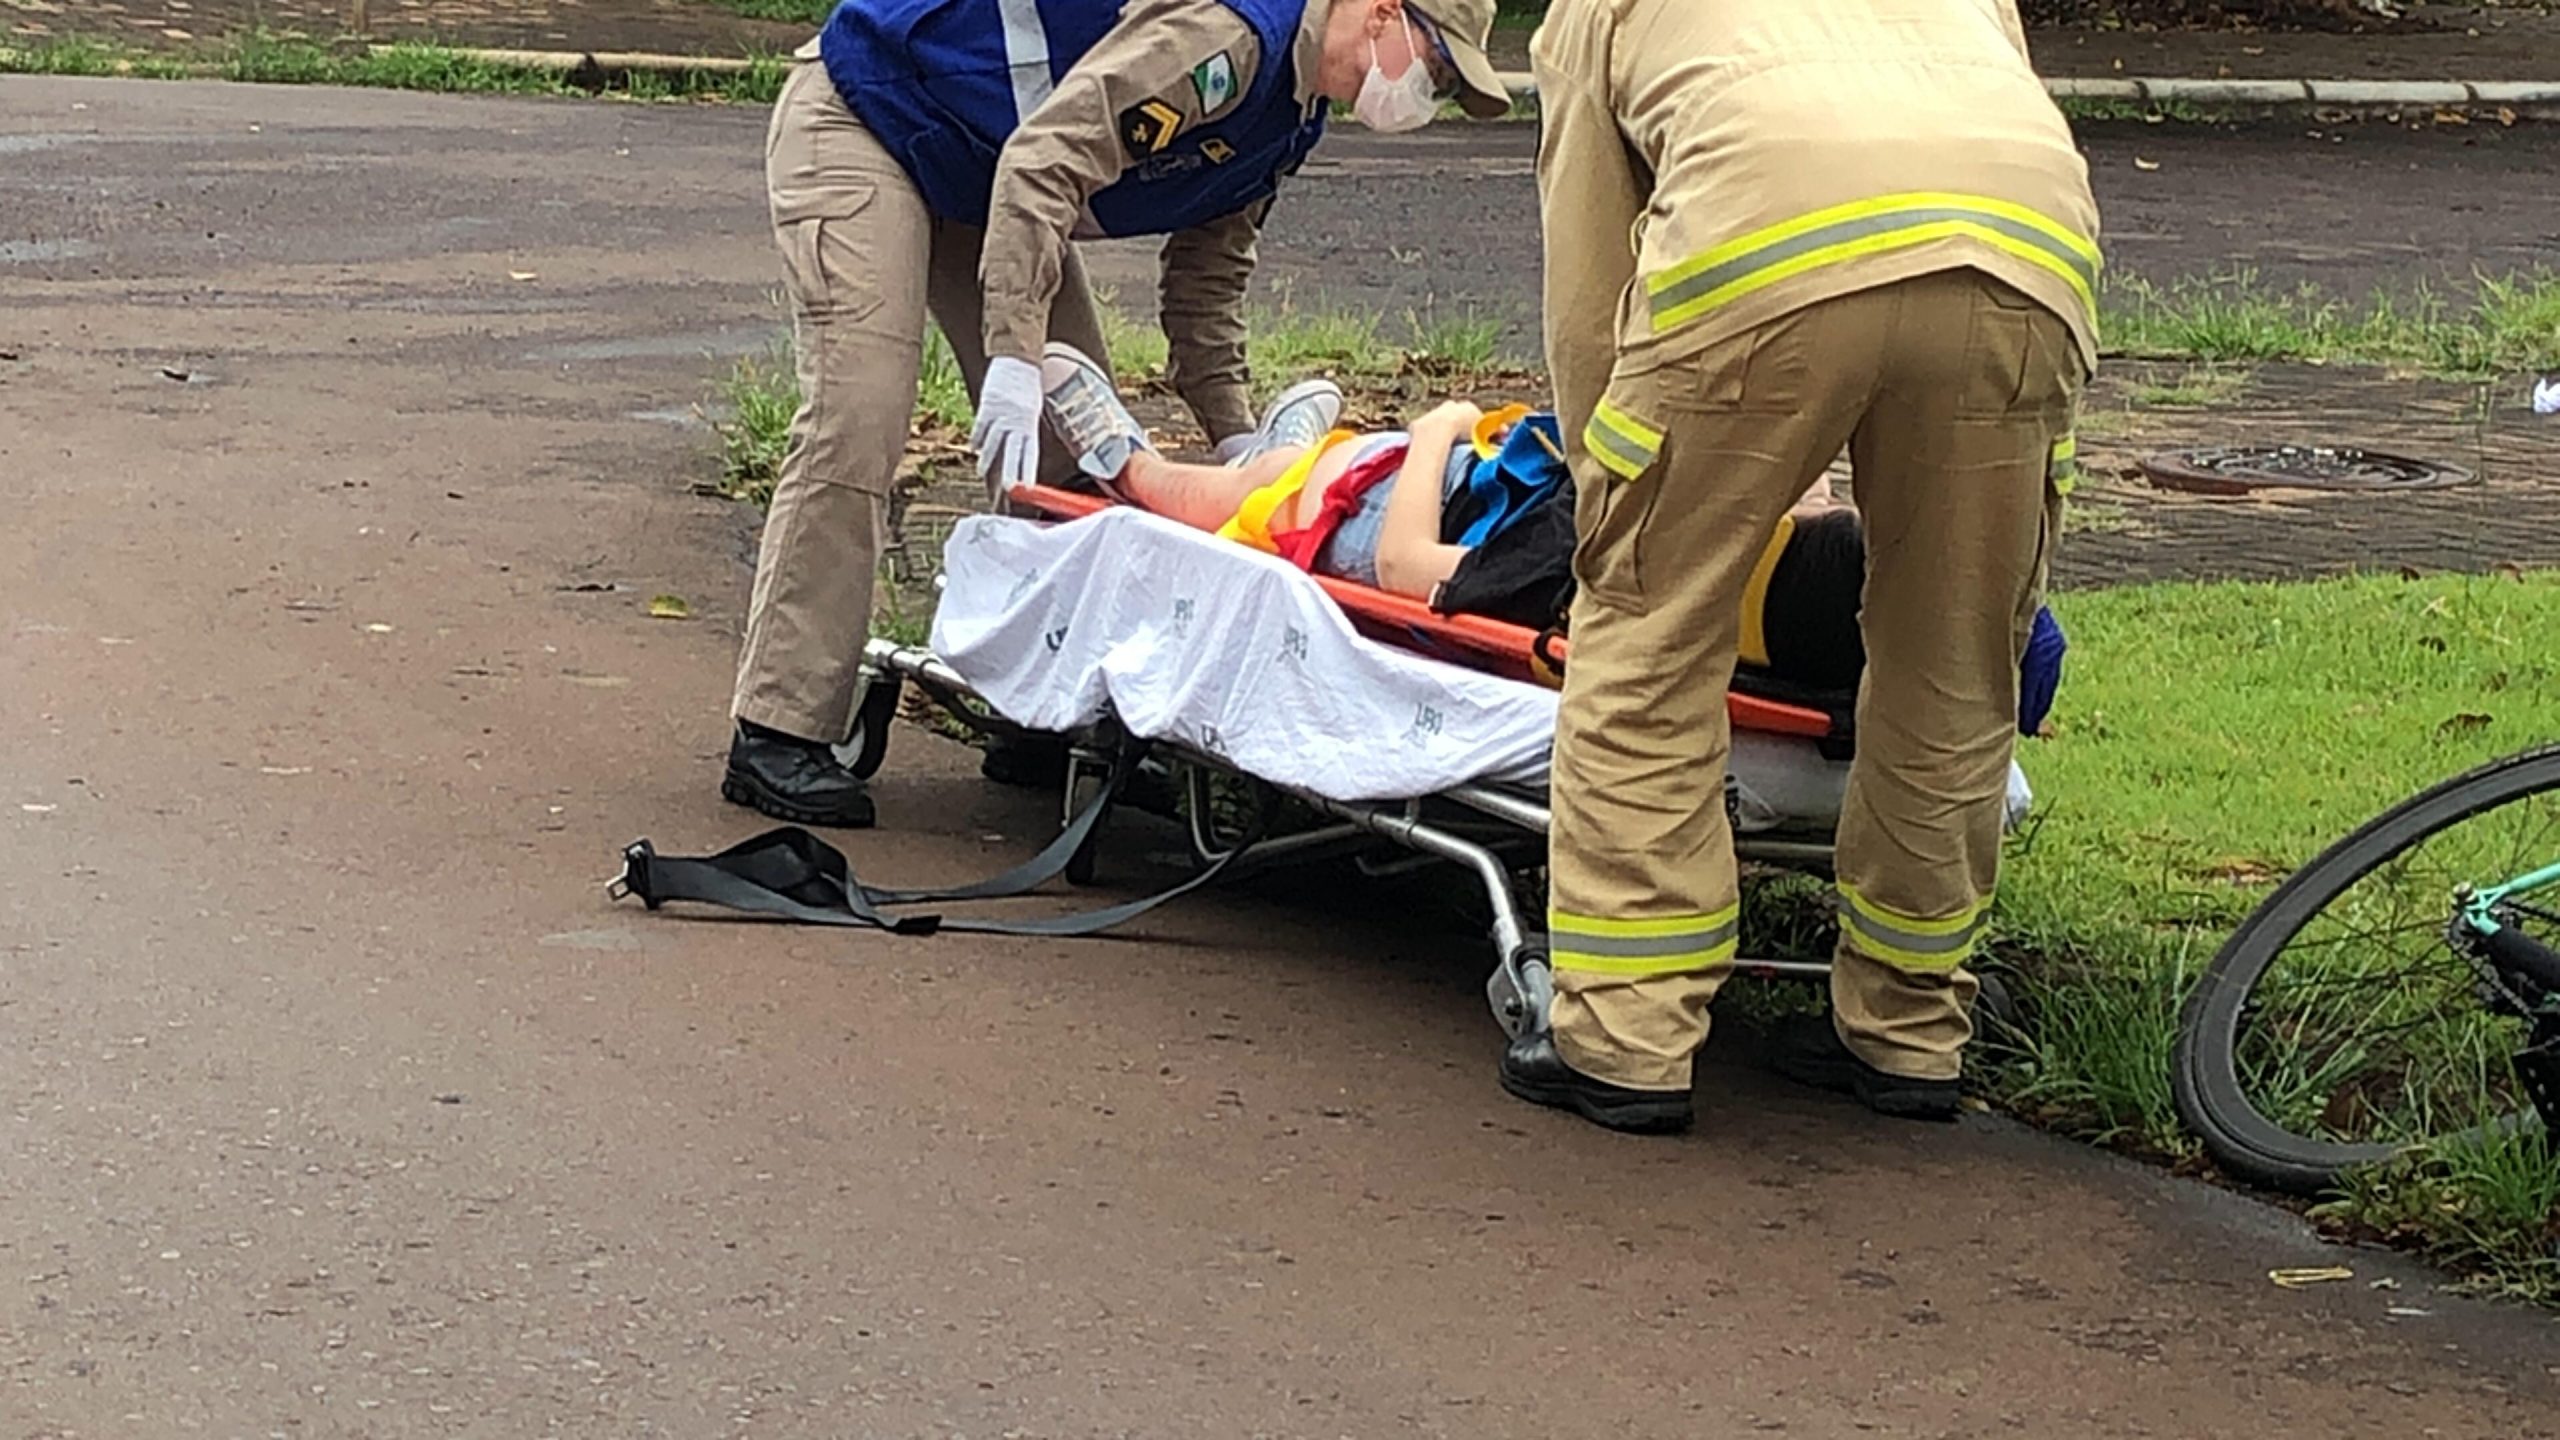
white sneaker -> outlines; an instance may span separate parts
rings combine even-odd
[[[1279,395],[1252,436],[1250,444],[1229,463],[1238,467],[1276,449],[1311,446],[1321,441],[1334,427],[1344,406],[1344,395],[1334,381],[1318,378],[1297,383]]]
[[[1118,491],[1110,485],[1137,451],[1155,452],[1144,431],[1119,398],[1107,371],[1077,350],[1059,341],[1046,345],[1041,369],[1045,410],[1053,427],[1074,456],[1079,470],[1117,498]]]

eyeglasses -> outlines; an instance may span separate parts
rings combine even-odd
[[[1452,55],[1437,25],[1418,9],[1408,5],[1404,12],[1428,42],[1428,49],[1419,56],[1432,78],[1436,97],[1444,100],[1453,98],[1461,88],[1461,78]]]

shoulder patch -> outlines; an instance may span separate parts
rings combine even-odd
[[[1235,65],[1229,52],[1223,50],[1192,68],[1191,80],[1197,94],[1201,113],[1205,116],[1214,114],[1236,97],[1238,89]]]
[[[1183,116],[1176,107],[1160,99],[1150,99],[1124,110],[1119,118],[1120,137],[1132,157],[1145,157],[1162,151],[1182,129]]]

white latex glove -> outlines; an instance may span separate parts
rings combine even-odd
[[[1009,356],[990,359],[976,404],[971,443],[977,453],[979,478],[1008,490],[1031,484],[1036,477],[1043,396],[1040,371],[1036,365]]]

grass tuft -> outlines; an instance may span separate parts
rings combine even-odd
[[[2529,274],[2477,277],[2474,297],[2459,305],[2423,288],[2407,300],[2380,294],[2354,305],[2305,284],[2290,293],[2260,289],[2252,273],[2159,286],[2131,277],[2112,280],[2105,293],[2104,326],[2109,349],[2136,357],[2179,358],[2215,363],[2278,361],[2406,365],[2449,376],[2476,377],[2538,371],[2560,366],[2560,275],[2540,270]]]

